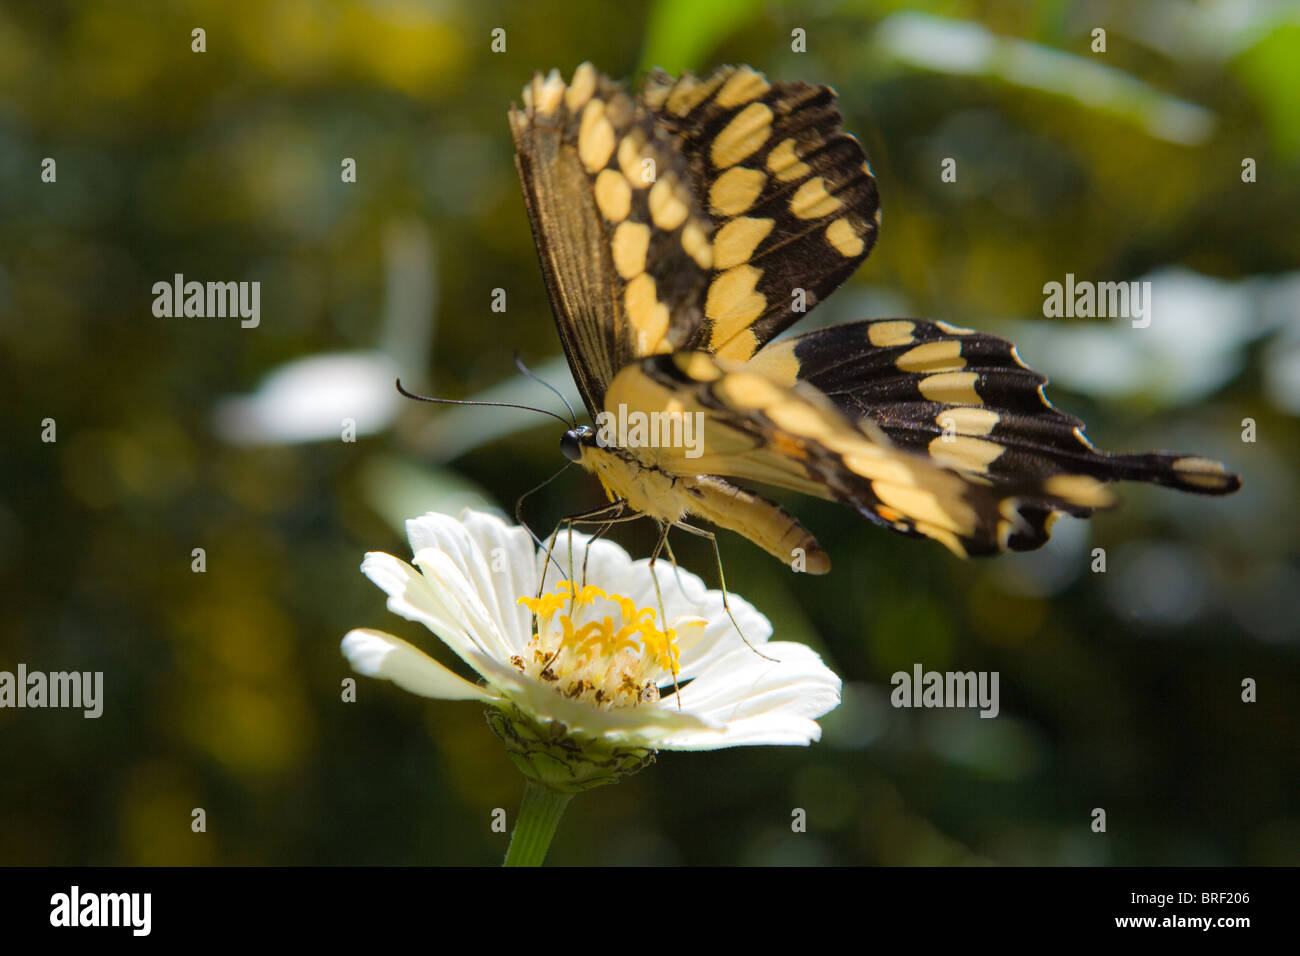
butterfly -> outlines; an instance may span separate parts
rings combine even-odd
[[[831,562],[812,534],[781,507],[738,482],[768,485],[843,503],[881,527],[934,540],[961,556],[1039,548],[1062,513],[1083,517],[1114,504],[1110,483],[1136,480],[1214,496],[1236,491],[1241,481],[1216,460],[1172,453],[1108,454],[1093,448],[1080,420],[1055,409],[1043,391],[1046,379],[1026,366],[1010,341],[940,321],[869,319],[776,338],[847,279],[870,252],[880,230],[877,186],[860,143],[843,131],[831,88],[800,82],[773,83],[748,66],[723,67],[706,78],[653,72],[637,97],[584,63],[566,85],[557,71],[535,75],[509,116],[525,203],[561,341],[581,396],[595,422],[640,421],[642,429],[575,426],[561,438],[561,452],[600,479],[611,505],[583,517],[595,521],[650,515],[664,536],[673,526],[714,537],[686,522],[694,517],[739,534],[797,570],[824,574]]]

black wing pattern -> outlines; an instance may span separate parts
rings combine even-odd
[[[836,289],[868,255],[878,233],[878,197],[875,183],[859,141],[842,130],[832,88],[799,82],[773,84],[748,66],[721,68],[705,80],[688,73],[675,80],[659,71],[651,74],[642,97],[662,127],[673,132],[687,161],[697,196],[713,221],[714,264],[704,309],[705,321],[684,346],[743,361]]]
[[[923,454],[998,486],[1077,473],[1103,481],[1145,481],[1195,493],[1227,494],[1240,488],[1239,477],[1227,473],[1219,463],[1198,456],[1170,453],[1111,454],[1098,451],[1084,433],[1084,422],[1055,408],[1045,394],[1046,377],[1029,368],[1009,340],[944,323],[910,319],[863,320],[817,330],[770,345],[749,365],[788,383],[801,382],[816,388],[850,419],[870,421],[899,447]]]
[[[638,100],[584,63],[566,85],[557,73],[535,76],[525,91],[523,107],[510,110],[517,164],[542,269],[570,366],[591,414],[600,410],[605,389],[619,369],[644,355],[684,348],[708,350],[739,361],[746,358],[840,285],[867,255],[876,237],[878,208],[875,185],[859,143],[841,130],[832,90],[803,83],[770,84],[750,67],[723,67],[707,79],[652,75]]]

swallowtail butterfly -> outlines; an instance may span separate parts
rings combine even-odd
[[[1055,409],[1042,391],[1047,379],[1025,366],[1012,343],[992,335],[920,318],[861,320],[777,340],[785,328],[838,287],[867,256],[879,233],[877,187],[860,144],[842,130],[832,89],[800,82],[772,83],[750,67],[724,67],[706,78],[652,74],[638,97],[584,63],[566,85],[557,72],[535,76],[509,115],[528,214],[564,350],[589,413],[687,416],[704,424],[697,456],[671,444],[603,442],[591,426],[574,427],[562,439],[563,452],[599,478],[612,504],[600,518],[648,514],[666,530],[694,516],[739,533],[784,562],[802,554],[804,571],[823,574],[831,563],[811,534],[782,508],[732,480],[774,486],[841,502],[882,527],[938,541],[959,556],[1041,547],[1061,512],[1083,517],[1114,503],[1108,484],[1128,479],[1214,496],[1234,492],[1241,482],[1219,463],[1199,456],[1164,453],[1107,454],[1092,447],[1080,420]]]

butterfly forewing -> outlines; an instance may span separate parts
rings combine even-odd
[[[526,91],[524,107],[510,112],[518,166],[544,276],[570,366],[592,416],[602,408],[605,389],[617,370],[643,356],[672,350],[688,341],[700,324],[712,260],[709,223],[691,191],[688,167],[671,134],[656,123],[652,114],[612,82],[584,64],[566,86],[554,72],[549,78],[536,77]]]
[[[713,222],[713,268],[704,305],[705,322],[686,346],[742,361],[798,319],[848,278],[870,251],[878,232],[878,196],[864,153],[856,139],[843,132],[832,89],[800,82],[771,84],[751,67],[724,67],[705,80],[687,74],[676,80],[656,71],[642,96],[660,124],[677,136],[699,198]]]

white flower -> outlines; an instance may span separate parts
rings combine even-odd
[[[515,756],[535,757],[540,746],[618,759],[632,753],[641,761],[657,749],[704,750],[743,745],[806,744],[821,737],[815,720],[839,704],[841,681],[802,643],[770,642],[771,624],[735,593],[727,597],[743,639],[724,610],[721,592],[707,589],[699,578],[662,560],[655,567],[668,628],[663,630],[648,560],[634,561],[617,544],[573,532],[571,562],[568,532],[560,532],[539,589],[545,553],[535,548],[527,532],[490,515],[466,510],[460,520],[434,512],[406,522],[415,567],[387,553],[369,552],[361,570],[389,594],[388,609],[428,627],[483,679],[478,685],[462,678],[409,643],[379,630],[359,629],[347,633],[341,649],[357,672],[393,681],[405,690],[433,698],[482,701],[490,705],[489,721]],[[570,576],[580,585],[574,596]]]

